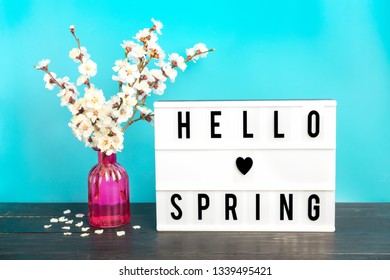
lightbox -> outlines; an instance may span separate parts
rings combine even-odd
[[[164,231],[335,231],[336,100],[281,100],[279,101],[163,101],[155,103],[155,147],[157,230]]]

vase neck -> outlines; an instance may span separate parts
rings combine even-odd
[[[99,164],[115,164],[116,162],[116,154],[107,155],[103,152],[98,151],[98,160]]]

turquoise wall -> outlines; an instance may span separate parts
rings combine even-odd
[[[185,73],[180,73],[175,84],[168,84],[166,94],[158,99],[298,99],[315,98],[334,99],[338,100],[337,139],[337,201],[390,202],[390,60],[390,1],[342,0],[212,1],[28,1],[0,1],[0,201],[43,202],[78,202],[87,200],[86,176],[97,160],[96,152],[86,148],[72,134],[67,124],[71,116],[67,109],[59,106],[59,99],[54,91],[44,89],[43,74],[32,68],[40,59],[51,58],[51,70],[62,76],[68,75],[75,81],[77,77],[77,65],[67,57],[68,51],[76,45],[68,29],[70,23],[76,26],[78,35],[98,65],[98,73],[93,82],[109,96],[116,93],[117,83],[111,80],[113,62],[124,54],[119,44],[125,39],[131,39],[139,29],[150,26],[152,17],[164,23],[163,35],[159,41],[165,51],[184,53],[184,49],[200,42],[218,49],[207,58],[189,66]],[[135,202],[151,202],[155,200],[153,127],[145,122],[136,124],[126,131],[124,151],[118,155],[119,162],[126,167],[131,178],[131,200]]]

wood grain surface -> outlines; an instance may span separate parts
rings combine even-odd
[[[88,227],[87,216],[80,219],[74,218],[74,214],[81,213],[87,214],[87,203],[0,203],[0,259],[27,260],[38,259],[48,260],[53,259],[137,259],[141,260],[152,259],[184,259],[188,260],[217,259],[333,259],[390,259],[390,203],[336,203],[336,233],[258,232],[159,232],[155,230],[156,224],[155,204],[147,203],[131,203],[132,224],[113,229],[105,229],[102,235],[93,234],[95,229],[91,227],[87,237],[81,237],[82,229],[71,225],[72,236],[64,236],[62,226],[68,226],[62,223],[53,224],[51,228],[45,230],[44,225],[50,224],[50,218],[64,216],[74,219],[74,223],[81,221]],[[126,235],[118,238],[116,231],[124,230]],[[67,215],[62,215],[67,208],[73,212]],[[134,229],[133,225],[140,225],[141,229]]]

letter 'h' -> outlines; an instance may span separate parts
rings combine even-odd
[[[178,138],[181,139],[183,138],[182,131],[183,133],[183,128],[185,128],[186,134],[186,138],[190,138],[190,112],[188,111],[184,112],[186,113],[186,120],[187,121],[183,122],[182,117],[182,113],[180,110],[178,113]]]

